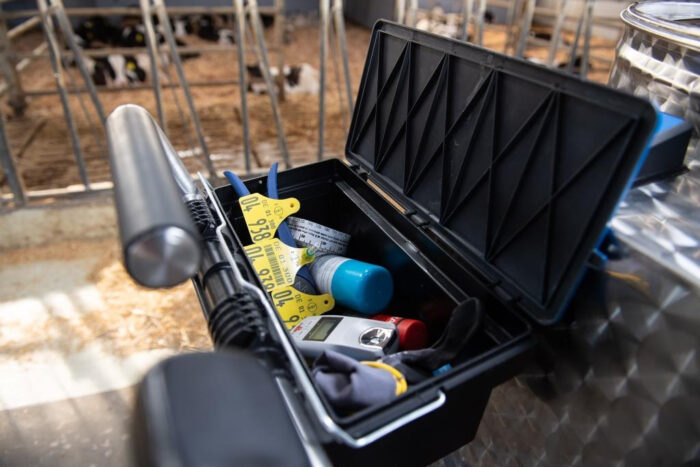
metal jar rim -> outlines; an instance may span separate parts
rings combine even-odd
[[[663,1],[655,0],[646,2],[634,3],[620,13],[621,19],[627,25],[635,29],[641,30],[650,34],[687,47],[700,51],[700,28],[679,22],[683,20],[700,19],[700,2],[696,1],[687,2],[675,1]]]

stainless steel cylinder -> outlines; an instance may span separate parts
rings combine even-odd
[[[629,91],[636,95],[648,98],[657,104],[662,111],[682,117],[693,124],[694,133],[688,157],[698,159],[698,139],[700,135],[700,26],[700,1],[684,2],[655,0],[630,5],[620,16],[626,27],[617,49],[616,57],[608,83],[612,86]]]
[[[201,245],[199,235],[182,199],[194,192],[194,185],[183,175],[179,160],[173,163],[172,149],[152,118],[145,109],[134,105],[123,105],[115,110],[107,120],[107,135],[115,198],[125,265],[130,275],[139,283],[148,287],[171,287],[189,278],[198,270],[201,259]],[[179,176],[177,182],[173,175]]]

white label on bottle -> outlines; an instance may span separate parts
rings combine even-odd
[[[333,255],[324,255],[322,256],[318,256],[309,265],[314,281],[316,284],[318,292],[322,294],[327,293],[331,293],[331,287],[333,276],[340,265],[349,260],[349,258]]]
[[[351,237],[350,235],[330,228],[317,223],[296,217],[288,217],[287,222],[294,239],[299,246],[314,247],[317,252],[326,253],[336,255],[342,255],[346,254],[348,245]]]

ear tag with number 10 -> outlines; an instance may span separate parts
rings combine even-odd
[[[319,315],[328,312],[333,308],[335,304],[334,300],[330,294],[315,295],[311,295],[298,291],[292,286],[282,287],[271,292],[271,297],[274,305],[288,329],[292,328],[302,320],[307,317]]]
[[[304,265],[314,261],[314,251],[309,248],[296,248],[288,246],[275,237],[244,247],[244,251],[251,261],[253,266],[265,289],[268,293],[276,288],[293,285],[297,271]]]
[[[294,198],[288,198],[279,200],[269,198],[258,193],[240,197],[239,201],[246,224],[252,240],[256,243],[273,237],[281,222],[288,216],[297,212],[300,208],[300,204],[298,200]]]

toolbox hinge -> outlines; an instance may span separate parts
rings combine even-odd
[[[501,301],[510,305],[513,305],[520,301],[521,297],[512,295],[508,292],[497,282],[491,285],[491,289],[494,293],[496,295],[501,299]]]
[[[407,209],[404,214],[412,223],[419,227],[424,228],[430,224],[429,220],[419,215],[416,211],[411,209]]]
[[[349,168],[353,171],[364,180],[367,180],[369,175],[367,171],[357,164],[351,164],[350,163]]]

